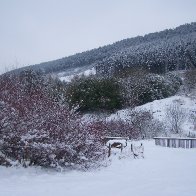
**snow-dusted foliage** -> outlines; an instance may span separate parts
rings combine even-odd
[[[68,107],[55,99],[48,90],[48,89],[52,90],[46,85],[50,85],[43,76],[31,71],[25,71],[20,74],[20,76],[5,76],[0,78],[0,135],[1,145],[0,143],[1,152],[9,158],[15,161],[23,162],[28,165],[37,165],[47,167],[72,167],[79,166],[83,168],[85,167],[89,167],[104,157],[104,149],[101,142],[102,133],[93,124],[86,124],[82,123],[80,115],[75,113],[72,109],[71,112]]]
[[[182,82],[180,78],[177,76],[171,73],[169,73],[165,75],[161,75],[143,72],[143,71],[139,69],[136,71],[132,72],[124,78],[124,77],[119,80],[122,87],[121,89],[121,93],[123,97],[124,103],[127,106],[135,106],[144,104],[150,102],[154,100],[162,99],[173,95],[178,91]]]

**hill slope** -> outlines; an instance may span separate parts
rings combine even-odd
[[[143,66],[152,70],[152,71],[161,73],[170,70],[183,69],[187,67],[196,67],[196,23],[182,25],[174,29],[165,30],[160,32],[152,33],[148,34],[144,36],[140,36],[133,38],[125,39],[116,43],[74,55],[60,59],[31,66],[15,70],[15,72],[28,68],[36,70],[41,70],[45,73],[64,72],[62,71],[76,72],[94,67],[96,67],[97,73],[103,74],[107,74],[119,69],[126,67],[135,66]]]
[[[185,113],[186,112],[187,117],[183,124],[182,125],[182,132],[184,135],[188,135],[189,133],[190,132],[194,134],[195,135],[196,133],[194,128],[194,124],[195,123],[191,122],[191,115],[195,115],[196,113],[196,100],[192,98],[184,96],[173,96],[168,98],[152,101],[154,102],[150,102],[141,106],[136,107],[135,109],[140,111],[141,110],[145,110],[150,111],[153,115],[153,117],[161,122],[163,122],[166,127],[168,124],[166,117],[166,112],[167,108],[171,106],[172,104],[179,103],[182,110],[183,108]],[[126,121],[126,120],[130,120],[129,112],[132,110],[129,108],[126,109],[120,110],[114,114],[110,115],[108,118],[108,120],[117,120],[122,119]]]

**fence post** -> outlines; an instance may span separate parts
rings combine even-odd
[[[123,150],[123,144],[121,142],[121,153]]]
[[[131,144],[131,152],[133,152],[133,144]]]
[[[111,144],[109,142],[109,148],[108,153],[108,157],[110,157],[111,153]]]

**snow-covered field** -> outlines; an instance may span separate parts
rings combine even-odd
[[[145,153],[145,159],[134,159],[130,158],[118,160],[119,159],[113,159],[111,165],[98,171],[82,172],[74,171],[59,173],[61,172],[44,171],[40,169],[30,168],[25,169],[19,168],[8,168],[0,167],[0,196],[55,196],[131,196],[129,195],[138,196],[196,196],[196,149],[175,149],[155,146],[153,141],[144,141]]]

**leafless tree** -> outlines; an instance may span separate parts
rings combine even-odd
[[[185,109],[183,109],[181,108],[179,103],[174,103],[172,104],[167,108],[166,113],[166,119],[169,124],[170,128],[171,128],[172,132],[177,133],[177,134],[181,132],[181,127],[184,122],[185,122],[186,118],[186,113]]]

